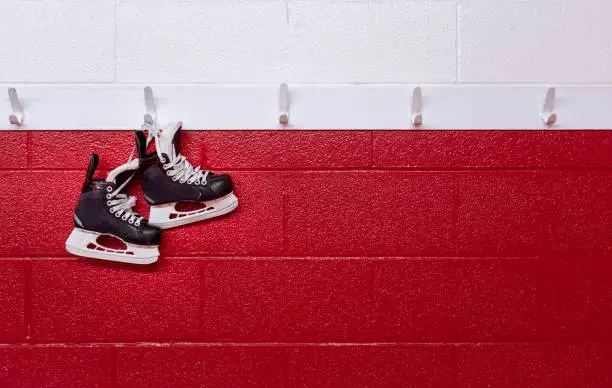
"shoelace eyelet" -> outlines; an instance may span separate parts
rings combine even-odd
[[[129,216],[130,215],[126,214],[122,216],[122,218],[125,222],[129,217]]]
[[[106,198],[109,199],[111,199],[111,195],[110,194],[106,194]]]
[[[120,212],[116,212],[115,215],[118,219],[121,215]]]
[[[134,220],[131,218],[127,221],[131,224],[134,224]]]
[[[140,221],[137,221],[133,224],[136,226],[140,226]]]

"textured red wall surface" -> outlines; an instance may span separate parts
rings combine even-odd
[[[2,132],[0,144],[0,306],[0,387],[237,387],[244,386],[297,387],[612,387],[612,131],[459,132],[283,131],[223,132],[185,132],[183,150],[193,163],[233,174],[241,207],[229,217],[168,231],[163,235],[161,262],[144,268],[69,257],[64,248],[90,151],[101,154],[101,174],[126,160],[133,145],[131,132]],[[149,213],[137,185],[130,190],[139,197],[138,210]]]

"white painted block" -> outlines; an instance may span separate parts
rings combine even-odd
[[[0,82],[110,82],[114,80],[114,24],[115,20],[114,3],[107,1],[39,1],[1,0],[0,6]]]
[[[456,7],[455,3],[426,1],[418,2],[339,2],[304,0],[289,0],[289,23],[291,31],[288,52],[291,82],[310,83],[352,83],[359,82],[376,83],[399,82],[453,82],[456,77]]]
[[[459,82],[573,83],[612,83],[612,5],[611,1],[585,0],[576,1],[560,0],[520,1],[489,1],[463,0],[459,12]]]
[[[159,1],[154,3],[134,0],[121,0],[118,5],[117,16],[117,73],[119,82],[186,83],[250,83],[279,82],[285,78],[283,71],[285,59],[287,30],[285,2],[277,1],[199,1],[181,2]]]

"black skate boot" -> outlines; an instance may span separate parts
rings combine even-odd
[[[147,220],[132,210],[136,199],[120,193],[132,178],[139,167],[139,161],[135,159],[111,171],[106,180],[92,179],[98,164],[99,156],[93,153],[90,157],[88,169],[80,198],[74,213],[74,221],[75,227],[66,242],[66,249],[74,255],[106,260],[138,264],[150,264],[157,261],[159,254],[158,247],[161,236],[161,230],[148,224]],[[125,246],[120,248],[110,248],[102,244],[103,236],[111,236],[121,240]]]
[[[176,122],[168,125],[162,129],[149,133],[149,138],[155,137],[156,152],[146,155],[148,140],[142,131],[135,131],[136,144],[141,164],[144,170],[143,185],[144,196],[151,206],[149,218],[149,223],[163,229],[175,227],[224,215],[234,210],[238,205],[238,200],[233,193],[233,185],[229,175],[221,174],[215,174],[209,171],[202,171],[199,166],[194,168],[179,151],[179,141],[182,122]],[[177,208],[185,204],[198,205],[199,207],[186,210]]]

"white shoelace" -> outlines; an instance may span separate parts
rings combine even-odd
[[[184,183],[200,185],[206,185],[208,175],[212,172],[204,170],[201,170],[200,165],[194,168],[185,157],[176,151],[173,145],[170,154],[175,155],[173,159],[170,155],[169,157],[174,160],[167,161],[160,158],[164,169],[169,177],[172,177],[173,181],[180,181],[180,183]],[[152,124],[143,124],[140,130],[146,130],[148,133],[146,145],[148,145],[152,139],[155,139],[157,149],[160,150],[159,139],[159,134],[161,130],[157,125],[157,123]],[[131,154],[130,159],[133,158]]]
[[[106,198],[110,213],[115,215],[118,219],[120,217],[125,221],[140,227],[141,221],[145,218],[131,209],[135,206],[137,198],[134,196],[128,196],[125,194],[120,194],[120,192],[129,182],[133,178],[134,174],[122,184],[113,191],[111,186],[107,186],[107,191]]]
[[[194,168],[186,159],[182,154],[177,154],[173,161],[163,164],[163,168],[167,171],[167,175],[175,181],[180,180],[180,183],[198,184],[206,185],[207,181],[206,180],[210,172],[201,170],[199,165]]]
[[[186,157],[176,152],[172,146],[171,154],[177,155],[172,160],[167,162],[163,158],[159,158],[163,164],[163,167],[169,177],[172,177],[173,181],[180,180],[180,183],[186,183],[200,185],[206,185],[208,175],[212,172],[205,170],[201,170],[200,165],[194,168],[186,159]],[[146,145],[149,145],[150,141],[155,139],[157,149],[160,150],[158,137],[161,130],[156,122],[152,124],[145,123],[141,127],[141,131],[147,131],[147,136]],[[130,162],[137,151],[135,147],[128,160]]]
[[[136,203],[136,197],[132,196],[129,197],[125,194],[116,194],[114,197],[111,193],[107,195],[107,203],[110,207],[109,211],[117,217],[121,217],[124,221],[128,221],[129,223],[134,225],[139,226],[144,217],[133,211],[133,207]]]

